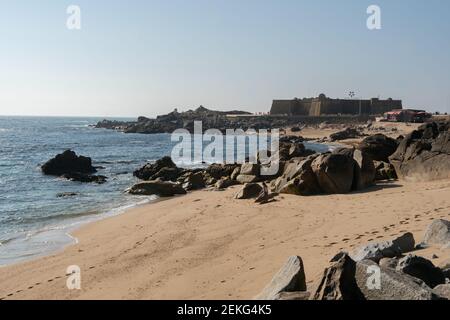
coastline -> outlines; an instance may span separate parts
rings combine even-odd
[[[238,188],[232,187],[225,191],[200,191],[131,209],[122,214],[86,224],[72,233],[80,242],[51,255],[0,269],[0,298],[15,299],[250,299],[260,291],[290,255],[301,255],[305,263],[308,286],[313,286],[331,257],[339,250],[351,250],[370,241],[387,239],[406,231],[412,232],[419,243],[427,226],[434,218],[448,218],[450,181],[443,180],[426,183],[381,183],[364,192],[355,192],[345,195],[330,195],[307,197],[283,195],[279,201],[261,206],[251,201],[233,199]],[[81,268],[82,290],[67,290],[65,270],[71,265],[77,265]],[[436,247],[417,252],[430,259],[433,254],[440,256],[432,261],[437,264],[450,254]]]

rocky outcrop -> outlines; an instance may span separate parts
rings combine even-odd
[[[406,136],[400,143],[395,153],[388,158],[394,167],[399,178],[409,181],[426,181],[450,178],[450,122],[439,123],[433,122],[421,126],[416,130]]]
[[[158,160],[154,163],[149,163],[145,165],[141,168],[135,171],[134,171],[133,175],[142,180],[155,180],[159,178],[165,181],[176,181],[178,177],[181,173],[181,171],[175,164],[170,157],[166,156]]]
[[[319,156],[312,162],[311,167],[316,176],[320,189],[324,192],[330,194],[341,194],[350,192],[352,188],[355,168],[354,169],[355,164],[354,160],[346,155],[340,154],[326,153]]]
[[[79,156],[73,151],[67,150],[58,155],[45,163],[41,168],[42,172],[46,175],[51,175],[58,176],[71,181],[86,183],[93,183],[102,184],[107,181],[107,177],[100,175],[92,175],[98,170],[92,166],[92,162],[91,158],[83,156]]]
[[[345,129],[337,132],[330,135],[329,140],[332,142],[349,139],[357,138],[361,136],[362,135],[357,129],[351,128],[347,128]]]
[[[370,260],[378,262],[383,258],[392,258],[411,251],[415,249],[415,241],[413,235],[410,233],[405,233],[405,234],[395,239],[387,241],[370,243],[358,249],[352,256],[355,261]]]
[[[364,138],[360,144],[358,144],[357,149],[367,154],[374,160],[378,161],[389,162],[389,158],[397,149],[398,145],[397,141],[382,134],[377,134]]]
[[[78,156],[75,152],[70,150],[66,150],[61,154],[59,154],[45,163],[41,168],[43,173],[47,175],[62,176],[60,175],[67,174],[78,173],[91,174],[97,171],[92,165],[92,161],[90,157]]]
[[[445,220],[441,219],[437,219],[432,222],[427,229],[423,241],[426,244],[434,244],[445,245],[450,243],[450,221]]]
[[[179,184],[170,182],[160,181],[147,181],[145,182],[137,183],[128,190],[129,193],[135,195],[156,195],[162,197],[170,197],[176,195],[181,195],[186,194],[186,190]]]
[[[397,270],[410,275],[416,278],[420,279],[431,288],[433,288],[441,284],[445,284],[445,276],[441,269],[435,267],[433,263],[425,258],[410,254],[405,257],[400,259],[396,267],[396,271]]]
[[[295,300],[292,295],[295,294],[298,299],[300,295],[296,292],[306,292],[307,287],[305,273],[302,259],[298,256],[291,256],[285,264],[275,275],[270,282],[259,295],[254,298],[257,300]],[[284,293],[292,293],[289,297]],[[304,294],[300,296],[304,297]]]
[[[421,280],[398,271],[388,268],[379,267],[375,262],[368,260],[364,260],[357,263],[356,268],[355,277],[357,285],[366,300],[435,300],[440,298],[433,293],[432,289],[427,286]],[[378,284],[374,277],[377,272],[380,277]]]
[[[246,183],[242,188],[235,196],[236,199],[250,199],[258,197],[262,190],[263,190],[262,186],[256,183]]]

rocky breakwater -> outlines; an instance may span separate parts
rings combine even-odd
[[[41,167],[42,172],[46,175],[51,175],[61,177],[72,181],[76,181],[86,183],[90,183],[92,182],[100,184],[105,183],[107,179],[105,176],[98,175],[94,175],[98,170],[92,164],[91,158],[83,156],[78,156],[73,150],[67,150],[62,153],[57,155],[48,161],[43,165]]]
[[[323,275],[312,287],[307,287],[306,276],[302,258],[298,256],[291,256],[284,266],[278,271],[270,282],[255,299],[260,300],[446,300],[450,299],[450,283],[449,262],[436,267],[431,261],[413,253],[430,242],[448,245],[450,237],[450,221],[436,220],[429,226],[422,244],[416,247],[413,234],[407,233],[395,239],[379,242],[373,242],[363,246],[352,253],[340,252],[331,258],[329,266],[324,270]]]
[[[396,151],[389,158],[390,163],[392,164],[399,178],[409,181],[426,181],[450,178],[450,122],[432,122],[423,125],[406,136],[400,143]]]

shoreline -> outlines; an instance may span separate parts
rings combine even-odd
[[[196,191],[182,197],[178,197],[128,210],[122,214],[86,224],[72,233],[80,242],[67,247],[60,252],[34,260],[0,268],[0,298],[22,299],[251,299],[260,291],[290,255],[301,255],[305,263],[308,286],[312,286],[321,274],[329,259],[340,249],[349,250],[373,240],[384,240],[404,231],[412,231],[418,243],[431,219],[443,217],[448,218],[450,181],[443,180],[427,183],[381,183],[364,192],[355,192],[345,195],[330,195],[303,197],[284,195],[281,200],[261,206],[247,200],[234,200],[237,186],[225,191]],[[66,289],[66,268],[71,265],[79,265],[82,271],[82,291]],[[429,257],[436,252],[439,257],[438,262],[448,256],[448,252],[442,252],[437,248],[430,248],[416,253]]]

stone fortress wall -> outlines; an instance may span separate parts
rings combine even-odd
[[[381,100],[377,98],[373,98],[369,100],[343,99],[332,99],[327,97],[322,93],[318,98],[308,98],[288,100],[274,100],[272,106],[270,113],[272,115],[288,115],[311,116],[334,115],[382,115],[383,113],[397,109],[402,109],[402,100],[394,100],[390,98],[386,100]]]

